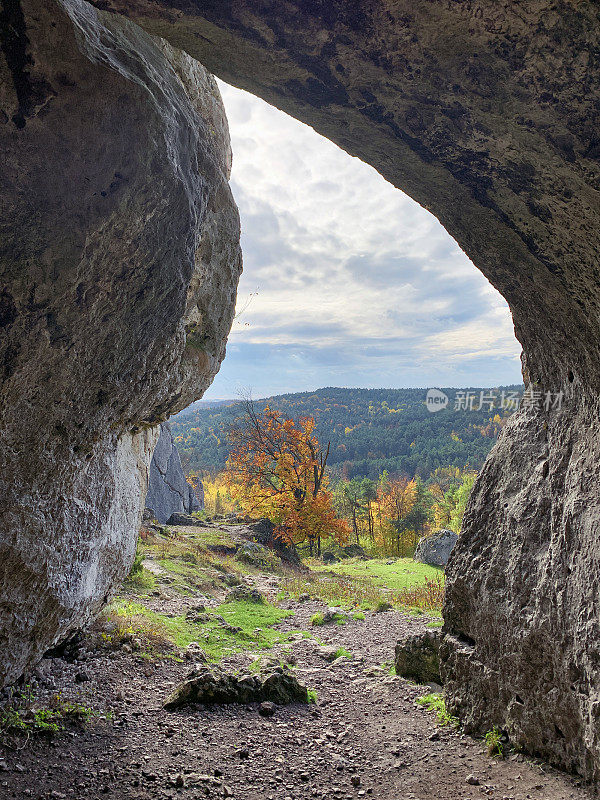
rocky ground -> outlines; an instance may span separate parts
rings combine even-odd
[[[485,755],[483,743],[437,723],[435,715],[414,703],[417,698],[430,690],[390,674],[395,642],[425,628],[428,620],[398,611],[366,612],[365,619],[311,628],[311,616],[327,608],[322,602],[285,600],[284,605],[294,614],[278,624],[278,630],[291,632],[291,639],[266,652],[266,659],[285,653],[301,682],[317,692],[316,704],[277,707],[273,716],[261,717],[258,703],[243,706],[191,707],[169,712],[162,707],[166,699],[194,665],[193,659],[151,658],[126,646],[110,650],[84,642],[81,649],[45,659],[37,670],[33,688],[38,698],[60,697],[77,700],[98,713],[85,724],[67,724],[65,730],[53,735],[12,735],[1,748],[0,797],[48,800],[70,798],[187,799],[232,797],[238,800],[306,800],[313,798],[399,800],[470,800],[487,796],[503,800],[564,800],[591,796],[578,780],[515,753],[500,760]],[[179,614],[199,599],[161,592],[147,599],[156,611]],[[274,601],[279,579],[271,574],[256,574],[251,581]],[[254,657],[240,652],[225,659],[226,668],[243,672]],[[339,647],[352,655],[329,661]]]

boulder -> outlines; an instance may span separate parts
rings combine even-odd
[[[168,522],[169,518],[175,513],[190,513],[201,509],[203,505],[197,495],[196,490],[187,480],[183,471],[179,454],[177,450],[169,423],[165,422],[160,425],[160,435],[154,451],[150,467],[148,491],[146,498],[146,506],[152,509],[156,520],[160,523]],[[201,484],[197,478],[197,486]]]
[[[458,537],[456,533],[447,529],[442,529],[420,540],[416,548],[414,555],[414,560],[423,563],[433,566],[445,567],[457,541]]]
[[[231,154],[224,112],[215,80],[196,61],[121,17],[95,9],[82,0],[30,0],[12,5],[4,22],[20,54],[14,59],[0,53],[0,275],[0,686],[14,681],[52,645],[93,620],[132,565],[159,422],[203,394],[220,365],[234,311],[236,286],[241,266],[238,215],[228,185]]]
[[[317,652],[318,655],[326,661],[330,663],[334,661],[338,657],[339,647],[335,645],[327,645],[323,646],[320,646]]]
[[[179,526],[196,526],[200,525],[199,520],[189,514],[178,512],[173,512],[166,521],[166,525]]]
[[[243,585],[238,585],[228,592],[225,598],[225,602],[239,601],[243,601],[261,604],[265,602],[265,598],[263,596],[257,589]]]
[[[271,568],[280,563],[279,562],[272,550],[255,542],[243,542],[237,549],[235,553],[235,560],[254,566],[259,567]]]
[[[322,620],[321,624],[328,624],[341,622],[349,620],[349,614],[340,607],[328,607],[322,614]]]
[[[248,525],[245,530],[240,531],[241,535],[246,535],[264,546],[269,548],[275,552],[282,562],[297,570],[306,570],[297,552],[295,545],[279,534],[276,528],[270,520],[264,518]]]
[[[355,543],[353,544],[346,545],[340,548],[340,552],[344,558],[357,558],[366,559],[367,557],[363,547]]]
[[[239,676],[226,673],[216,667],[203,666],[190,673],[184,682],[177,687],[165,703],[164,709],[173,710],[192,704],[212,705],[219,704],[244,704],[252,702],[269,702],[283,705],[308,702],[307,690],[292,673],[279,667],[265,674]]]
[[[440,669],[440,658],[439,654],[441,639],[441,631],[426,631],[425,633],[413,635],[404,640],[397,643],[395,650],[395,670],[397,675],[407,678],[417,683],[422,684],[434,683],[441,684]]]
[[[276,705],[269,701],[263,701],[259,706],[258,712],[260,716],[266,717],[270,717],[274,715],[276,711]]]

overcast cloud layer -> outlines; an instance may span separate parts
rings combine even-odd
[[[307,127],[251,95],[220,83],[229,119],[234,156],[232,188],[241,213],[244,272],[239,286],[238,313],[229,341],[227,357],[206,398],[229,398],[249,388],[255,397],[327,386],[389,387],[434,386],[488,386],[520,382],[519,350],[507,305],[431,214],[389,184],[372,168],[351,157]]]

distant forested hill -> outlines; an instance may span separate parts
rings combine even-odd
[[[490,409],[488,403],[479,411],[481,390],[488,399],[491,393],[500,401],[502,391],[523,393],[521,385],[494,389],[443,389],[450,399],[447,408],[432,414],[426,409],[424,389],[365,389],[325,388],[314,391],[281,395],[254,402],[260,412],[267,403],[289,417],[314,416],[320,442],[331,442],[329,464],[333,475],[347,477],[362,476],[376,479],[382,471],[426,478],[439,466],[455,466],[479,469],[510,412],[499,408]],[[214,474],[224,468],[228,453],[226,432],[231,422],[243,413],[243,404],[232,401],[228,403],[199,403],[171,418],[171,426],[185,468]],[[473,411],[454,410],[457,392],[473,392]]]

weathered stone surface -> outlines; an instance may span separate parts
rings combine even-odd
[[[368,163],[434,213],[511,306],[517,335],[524,348],[524,379],[537,392],[564,392],[563,408],[521,409],[505,430],[476,485],[460,541],[448,565],[444,669],[450,708],[474,730],[505,726],[523,747],[591,777],[600,775],[600,731],[597,721],[600,693],[597,678],[600,565],[597,538],[600,509],[597,477],[599,464],[600,322],[597,257],[600,246],[600,84],[596,54],[600,35],[598,4],[536,0],[527,3],[426,0],[255,3],[250,0],[179,2],[169,0],[98,0],[103,6],[122,12],[196,56],[213,72],[290,112]]]
[[[270,520],[264,518],[249,524],[241,534],[253,539],[260,544],[274,551],[284,564],[301,571],[306,569],[299,556],[294,543],[278,535],[276,528]]]
[[[252,565],[256,567],[271,568],[281,564],[272,550],[263,545],[253,542],[245,542],[240,545],[235,553],[235,560],[244,563]]]
[[[395,650],[395,668],[396,674],[421,684],[434,683],[441,684],[439,655],[441,636],[441,631],[426,631],[425,633],[413,635],[404,640],[397,643]]]
[[[225,672],[216,667],[203,666],[192,672],[184,682],[175,689],[164,705],[167,710],[173,710],[195,703],[207,705],[224,704],[243,704],[251,702],[270,702],[285,705],[297,702],[308,703],[307,689],[300,683],[294,674],[279,667],[263,674],[239,676]]]
[[[442,529],[423,539],[418,543],[414,555],[414,560],[423,563],[433,566],[445,567],[458,538],[456,533],[447,529]]]
[[[226,602],[237,601],[242,601],[263,604],[265,603],[265,599],[258,589],[243,585],[238,585],[229,591],[225,599]]]
[[[173,512],[167,520],[167,524],[175,526],[195,526],[199,524],[199,520],[192,516],[188,514],[179,512]]]
[[[449,708],[460,716],[468,731],[482,731],[494,719],[516,743],[565,767],[597,778],[600,764],[600,733],[596,717],[600,696],[597,678],[600,635],[598,524],[598,463],[600,459],[598,408],[584,390],[579,398],[572,398],[560,412],[544,413],[524,409],[512,418],[481,473],[463,523],[461,536],[448,564],[445,615],[446,639],[441,649],[442,671]]]
[[[51,645],[94,617],[131,564],[159,422],[203,393],[219,367],[232,317],[240,264],[238,216],[228,188],[230,153],[225,118],[214,79],[197,63],[122,18],[100,13],[80,0],[25,0],[2,7],[0,68],[0,379],[0,686],[15,679]]]
[[[165,422],[160,425],[160,435],[153,454],[150,466],[148,490],[146,497],[146,507],[153,510],[156,520],[161,523],[165,523],[174,512],[182,512],[186,514],[199,510],[202,506],[193,487],[187,482],[174,441],[169,423]]]

